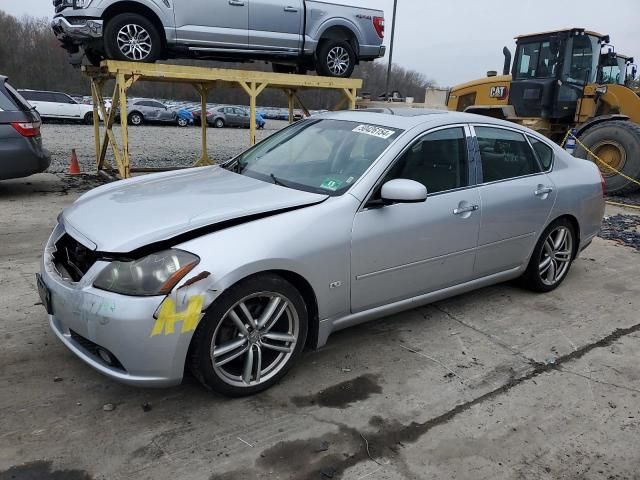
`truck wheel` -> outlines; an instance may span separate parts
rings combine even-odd
[[[161,38],[157,29],[151,21],[138,14],[132,13],[123,13],[116,16],[107,22],[104,35],[106,53],[108,58],[119,60],[152,63],[158,59],[161,53]]]
[[[580,144],[576,145],[575,157],[590,159],[597,164],[606,180],[606,193],[619,195],[634,191],[640,188],[637,184],[618,174],[613,169],[621,172],[625,175],[636,180],[640,180],[640,126],[630,121],[618,120],[612,120],[598,124],[588,129],[580,135],[579,140],[603,161],[605,165],[595,159]]]
[[[321,43],[317,53],[318,57],[316,70],[319,74],[325,76],[344,78],[349,78],[352,74],[355,68],[356,58],[353,47],[347,41],[326,40]]]

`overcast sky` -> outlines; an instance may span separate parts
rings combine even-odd
[[[640,0],[437,0],[398,0],[398,14],[394,62],[421,72],[442,86],[449,86],[485,75],[487,70],[501,70],[503,62],[502,47],[506,45],[513,51],[514,44],[513,37],[522,34],[568,27],[582,27],[609,35],[617,51],[634,57],[640,61]],[[52,0],[0,0],[0,8],[14,15],[53,16]],[[339,3],[345,3],[383,9],[387,19],[387,42],[390,36],[393,0],[344,0]]]

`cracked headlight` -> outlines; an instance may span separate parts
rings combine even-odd
[[[169,293],[181,279],[199,263],[199,257],[181,250],[172,249],[149,255],[141,259],[133,261],[113,261],[100,273],[94,283],[95,288],[131,296],[150,296],[165,295]]]

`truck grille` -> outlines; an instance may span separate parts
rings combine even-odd
[[[93,265],[97,260],[94,252],[83,245],[67,234],[64,234],[55,244],[56,250],[53,256],[54,263],[58,268],[62,268],[67,275],[75,282],[80,281],[85,274]]]

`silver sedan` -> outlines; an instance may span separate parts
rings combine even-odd
[[[208,388],[232,396],[252,394],[274,385],[293,366],[305,346],[318,349],[337,330],[499,282],[520,278],[524,286],[540,292],[552,291],[566,279],[573,260],[596,236],[604,213],[603,182],[595,164],[575,158],[535,132],[506,122],[468,114],[413,110],[378,113],[362,111],[325,114],[291,125],[224,165],[145,176],[106,185],[89,192],[62,213],[45,249],[38,285],[54,333],[82,360],[111,378],[140,386],[167,386],[180,383],[186,366]]]

